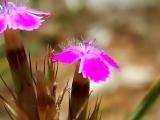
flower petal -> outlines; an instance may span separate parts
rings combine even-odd
[[[83,62],[82,60],[81,63],[82,65],[83,63],[82,73],[85,78],[87,77],[89,79],[95,81],[93,82],[105,81],[107,77],[109,77],[110,72],[108,67],[106,65],[101,59],[97,57],[98,58],[84,58]]]
[[[50,16],[50,13],[41,11],[35,10],[31,8],[25,7],[20,7],[19,10],[22,10],[35,15],[41,16],[45,18]]]
[[[34,15],[27,13],[24,12],[23,14],[22,12],[20,13],[17,12],[17,14],[12,15],[10,19],[11,19],[12,24],[12,28],[14,29],[18,29],[31,31],[31,30],[39,28],[41,24],[41,19],[38,17]]]
[[[42,22],[44,21],[43,18],[48,16],[50,14],[48,13],[47,13],[35,10],[25,7],[19,7],[14,4],[15,3],[9,2],[8,1],[8,5],[6,9],[7,9],[7,13],[5,10],[6,19],[8,27],[8,28],[17,29],[31,31],[31,30],[36,29],[40,27]]]
[[[0,33],[5,32],[3,31],[7,28],[7,24],[4,16],[0,16]]]
[[[120,66],[108,55],[105,53],[103,51],[101,55],[102,59],[103,59],[113,67],[119,70],[120,70]]]
[[[71,64],[79,60],[80,58],[80,50],[79,52],[78,47],[71,47],[67,49],[63,52],[56,55],[54,55],[50,58],[53,60],[55,60],[63,63],[70,64]]]

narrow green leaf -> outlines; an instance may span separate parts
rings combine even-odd
[[[136,109],[132,114],[130,118],[130,120],[139,120],[145,115],[146,111],[148,111],[153,104],[159,96],[160,94],[160,78],[150,89],[143,99],[142,100]]]

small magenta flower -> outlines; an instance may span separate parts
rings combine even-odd
[[[76,62],[80,60],[80,64],[79,73],[82,73],[83,77],[95,81],[93,82],[105,81],[109,76],[111,72],[111,69],[112,67],[118,70],[120,70],[120,68],[118,64],[102,50],[94,47],[92,45],[95,40],[85,40],[78,46],[72,45],[67,49],[63,52],[52,56],[51,59],[54,60],[67,64],[71,64]]]
[[[47,17],[51,14],[44,12],[38,11],[24,6],[20,7],[15,5],[14,3],[10,2],[7,1],[9,0],[3,0],[2,2],[2,6],[0,6],[0,33],[4,32],[7,28],[12,29],[17,29],[31,31],[31,30],[39,28],[41,24],[44,20],[43,18]]]

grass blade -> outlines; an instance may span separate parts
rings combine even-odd
[[[160,78],[150,89],[148,92],[144,97],[136,109],[133,113],[130,118],[130,120],[140,120],[150,108],[159,96],[160,94]]]

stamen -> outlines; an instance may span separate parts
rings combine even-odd
[[[4,0],[2,1],[3,7],[7,7],[8,5],[8,0]]]

